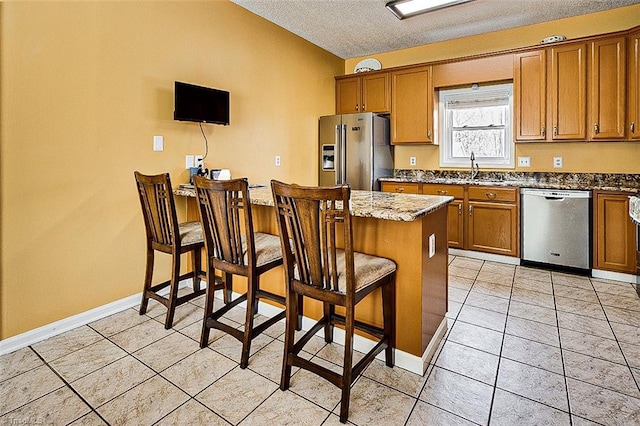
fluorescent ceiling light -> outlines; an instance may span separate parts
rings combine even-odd
[[[473,0],[394,0],[386,3],[386,8],[390,10],[398,19],[403,19],[423,13],[459,4],[468,2]]]

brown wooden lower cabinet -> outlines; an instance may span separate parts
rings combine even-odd
[[[467,249],[492,253],[510,256],[519,256],[519,244],[518,231],[519,227],[518,212],[518,208],[515,204],[511,204],[495,202],[487,202],[469,201],[468,208],[469,213],[467,225]]]
[[[636,273],[636,228],[629,216],[629,193],[605,191],[594,191],[593,196],[594,205],[593,210],[594,229],[593,244],[593,268],[597,269],[632,274]]]
[[[381,191],[384,192],[407,193],[412,194],[416,194],[420,193],[419,188],[420,183],[406,182],[381,182]]]
[[[395,192],[407,192],[415,190],[427,195],[453,196],[454,200],[448,206],[448,247],[457,248],[517,257],[520,253],[520,227],[519,194],[518,188],[478,186],[446,184],[410,183],[411,187],[403,187],[404,183],[383,182],[382,191]]]

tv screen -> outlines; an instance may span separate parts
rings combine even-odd
[[[174,119],[181,121],[190,121],[229,125],[229,92],[227,91],[204,87],[176,81],[175,88]]]

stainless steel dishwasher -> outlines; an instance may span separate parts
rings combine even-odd
[[[591,191],[542,189],[522,188],[521,193],[522,229],[521,227],[522,257],[523,262],[532,262],[555,265],[586,270],[590,269],[591,237]]]

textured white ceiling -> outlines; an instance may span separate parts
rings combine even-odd
[[[401,21],[385,8],[386,0],[230,0],[233,2],[344,59],[351,58],[501,30],[606,10],[639,3],[640,0],[477,0],[406,19]]]

